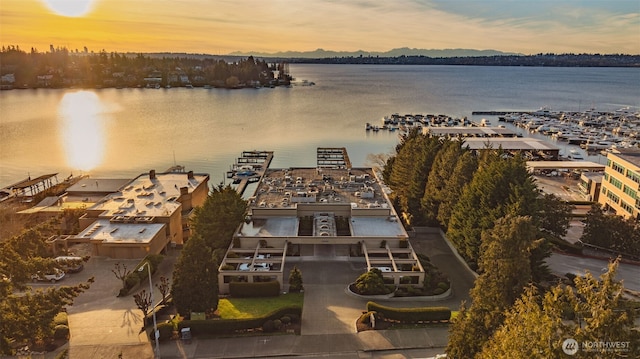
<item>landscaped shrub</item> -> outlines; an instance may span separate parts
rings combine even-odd
[[[381,305],[374,302],[367,302],[367,311],[375,311],[379,313],[389,320],[396,320],[405,323],[410,323],[434,321],[448,321],[451,316],[451,310],[446,307],[427,307],[405,308],[394,308]]]
[[[268,333],[276,331],[276,327],[273,320],[268,320],[263,324],[262,328],[263,332]]]
[[[448,290],[450,285],[448,284],[450,283],[444,282],[439,282],[436,286],[444,291]]]
[[[211,335],[232,334],[240,331],[244,331],[250,329],[262,328],[264,331],[264,324],[270,320],[271,324],[267,324],[267,330],[277,320],[279,321],[285,315],[291,318],[292,322],[298,322],[303,308],[296,306],[290,307],[284,307],[274,311],[262,317],[246,319],[227,319],[205,320],[183,320],[178,325],[179,330],[187,327],[191,328],[192,335]]]
[[[298,306],[290,306],[286,307],[280,308],[264,316],[264,318],[271,319],[279,319],[286,315],[291,318],[291,321],[295,323],[299,322],[302,312],[302,308]]]
[[[68,339],[69,335],[69,329],[67,325],[61,324],[59,324],[54,327],[54,339]]]
[[[445,291],[445,290],[439,287],[433,290],[433,294],[436,295],[440,295],[444,293]]]
[[[60,312],[55,316],[53,321],[54,325],[68,325],[68,316],[66,312]]]
[[[281,329],[283,324],[281,320],[279,319],[275,319],[274,321],[273,319],[273,324],[275,329],[278,330],[280,330]]]
[[[290,319],[291,317],[291,323],[298,323],[300,322],[301,314],[301,308],[300,310],[300,314],[290,313],[287,315]]]
[[[125,279],[125,287],[127,290],[127,291],[133,288],[139,284],[140,283],[140,279],[138,275],[132,273],[132,274],[127,275]]]
[[[171,339],[173,335],[174,328],[174,324],[170,322],[166,322],[162,323],[158,323],[157,327],[159,334],[159,340],[162,341],[166,341]],[[153,334],[154,333],[150,333],[150,339],[152,340],[154,339]]]
[[[164,258],[164,256],[156,254],[150,254],[145,257],[125,278],[124,288],[120,290],[119,296],[124,296],[128,294],[130,290],[148,278],[147,268],[150,268],[152,276],[154,274],[158,266]],[[148,261],[149,265],[144,267],[145,268],[141,271],[138,270],[147,263]]]
[[[242,282],[233,282],[229,283],[229,291],[231,296],[240,298],[243,297],[265,297],[278,296],[280,293],[280,283],[277,281],[271,281],[267,282],[252,283]]]
[[[280,317],[282,318],[280,319],[283,325],[287,325],[291,323],[291,318],[288,316],[282,316],[284,317]]]
[[[289,292],[294,293],[298,293],[302,291],[303,289],[303,283],[301,271],[294,265],[293,269],[290,271],[289,280]]]
[[[369,271],[363,274],[358,277],[355,283],[354,288],[357,294],[364,295],[380,295],[392,293],[395,288],[389,289],[389,287],[385,286],[385,281],[380,270],[376,268],[374,268]]]
[[[374,311],[367,311],[360,315],[356,321],[356,330],[359,332],[373,329],[371,326],[371,318],[372,314],[374,316],[376,320],[381,319],[379,315]]]

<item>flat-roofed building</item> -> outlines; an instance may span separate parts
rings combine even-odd
[[[557,160],[559,157],[559,148],[556,146],[546,141],[532,138],[506,138],[488,137],[486,138],[463,138],[466,147],[474,151],[491,149],[496,150],[501,149],[506,152],[515,153],[524,153],[527,159],[531,159],[540,158],[550,160]]]
[[[115,223],[133,223],[164,224],[165,235],[164,244],[160,247],[152,246],[153,253],[162,251],[167,244],[182,245],[189,237],[189,218],[194,208],[203,204],[208,196],[208,174],[195,174],[191,171],[187,172],[177,172],[157,173],[152,169],[148,174],[141,175],[126,184],[118,191],[107,195],[86,210],[86,214],[80,218],[80,228],[84,229],[91,226],[96,220],[108,220]]]
[[[129,259],[142,258],[149,254],[156,254],[160,253],[167,243],[166,232],[166,224],[158,223],[149,223],[148,219],[141,217],[137,218],[132,218],[125,221],[117,219],[99,219],[94,222],[88,227],[75,236],[70,236],[67,240],[79,243],[90,243],[92,255],[109,257],[114,258]]]
[[[601,187],[601,192],[599,198],[600,203],[617,214],[629,218],[636,218],[640,219],[640,149],[619,149],[608,153],[607,158],[607,165]]]
[[[467,137],[478,137],[482,138],[491,137],[506,137],[508,138],[517,137],[517,133],[509,129],[502,127],[483,127],[461,126],[454,126],[450,127],[423,127],[423,134],[450,138]]]
[[[598,202],[603,178],[603,172],[583,172],[580,176],[580,182],[578,183],[578,187],[580,191],[589,201]]]
[[[268,279],[283,283],[284,275],[283,269],[287,260],[293,261],[321,257],[327,260],[345,260],[364,261],[368,270],[375,267],[384,268],[383,275],[398,286],[422,286],[424,279],[424,271],[408,240],[408,236],[374,171],[369,168],[346,168],[342,166],[323,167],[319,162],[316,168],[306,168],[268,169],[250,199],[248,216],[236,232],[232,243],[219,268],[219,293],[229,293],[229,282],[236,281],[253,282]],[[327,153],[327,148],[321,148],[323,154]]]
[[[79,181],[67,189],[66,192],[67,201],[79,201],[93,203],[103,198],[107,195],[119,191],[132,180],[131,178],[121,179],[97,178],[84,178]]]

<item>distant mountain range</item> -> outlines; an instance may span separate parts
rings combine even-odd
[[[271,53],[247,52],[233,52],[228,55],[235,56],[246,56],[253,55],[254,57],[277,58],[307,58],[312,59],[340,57],[386,57],[413,56],[421,56],[442,58],[453,57],[464,57],[522,55],[517,53],[505,52],[494,50],[456,49],[422,49],[403,47],[384,52],[371,52],[360,50],[351,52],[345,51],[335,51],[320,49],[320,48],[313,51],[291,51]]]

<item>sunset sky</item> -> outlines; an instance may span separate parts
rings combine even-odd
[[[640,54],[640,0],[340,0],[0,0],[0,44],[17,45],[26,50],[34,47],[41,51],[48,51],[50,44],[81,50],[85,46],[94,51],[141,52],[175,52],[225,54],[237,51],[245,52],[311,51],[320,48],[337,51],[384,51],[401,47],[429,49],[463,48],[484,50],[489,49],[527,54],[544,52],[567,53],[617,53]]]

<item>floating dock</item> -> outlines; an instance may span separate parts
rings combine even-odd
[[[227,172],[227,178],[233,179],[233,183],[238,185],[235,190],[242,195],[249,183],[257,182],[261,180],[269,166],[273,158],[273,151],[261,151],[255,150],[253,151],[243,151],[240,157],[238,157],[231,170]]]
[[[318,147],[317,150],[317,167],[320,168],[347,169],[353,168],[345,147],[337,148],[332,148]]]
[[[504,116],[510,114],[521,115],[526,114],[530,114],[536,111],[473,111],[472,114],[473,115],[498,116]]]

